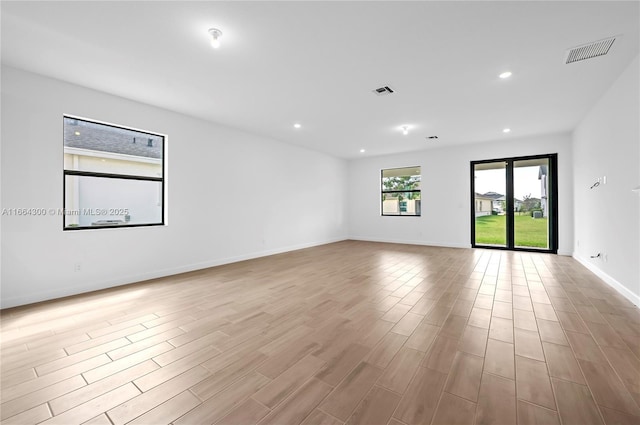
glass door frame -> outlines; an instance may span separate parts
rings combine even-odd
[[[550,154],[482,160],[470,162],[470,168],[471,240],[471,248],[480,248],[557,254],[558,244],[558,185],[557,162],[557,153]],[[534,159],[548,159],[548,198],[547,202],[548,208],[548,249],[542,249],[531,247],[515,247],[514,209],[514,162]],[[485,245],[476,243],[475,224],[476,220],[475,213],[475,165],[480,164],[493,163],[504,162],[506,166],[506,213],[506,246]]]

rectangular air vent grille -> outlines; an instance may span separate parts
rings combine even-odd
[[[388,86],[382,86],[384,87],[380,87],[373,90],[374,93],[379,96],[386,95],[394,93],[394,90]]]
[[[608,53],[616,38],[615,36],[583,45],[574,47],[566,51],[565,63],[568,64],[605,55]]]

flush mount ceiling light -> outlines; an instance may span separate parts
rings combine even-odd
[[[294,128],[299,129],[301,128],[301,124],[300,123],[296,123],[292,126],[294,126]]]
[[[365,153],[365,149],[360,149],[360,153]]]
[[[507,133],[511,132],[511,129],[509,128],[504,128],[503,131],[503,133]]]
[[[409,126],[405,125],[401,126],[401,127],[403,135],[408,135],[409,131]]]
[[[504,79],[505,79],[509,78],[512,74],[512,72],[510,71],[506,71],[499,74],[499,78]]]
[[[208,32],[210,36],[210,40],[212,48],[216,49],[220,47],[220,39],[222,35],[222,33],[219,29],[213,28],[212,28],[208,30]]]

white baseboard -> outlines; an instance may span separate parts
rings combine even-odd
[[[587,259],[578,255],[573,253],[573,258],[597,276],[636,306],[640,306],[640,296],[634,293],[621,283],[603,271]]]
[[[9,308],[71,296],[130,284],[179,274],[262,257],[343,241],[348,239],[344,237],[315,242],[300,244],[241,255],[181,266],[157,270],[110,279],[86,284],[81,287],[68,287],[21,296],[9,298],[2,298],[0,302],[0,309]]]
[[[347,239],[358,241],[377,242],[386,243],[403,244],[414,245],[431,246],[436,247],[459,248],[471,248],[471,244],[455,244],[435,242],[431,241],[413,240],[407,240],[395,239],[381,238],[361,237],[351,236]]]

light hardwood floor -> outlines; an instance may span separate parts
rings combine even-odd
[[[640,310],[569,257],[484,250],[440,248],[346,241],[2,312],[2,400],[0,418],[3,424],[285,424],[408,424],[640,424]]]

